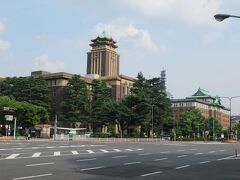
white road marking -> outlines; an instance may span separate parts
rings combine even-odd
[[[177,158],[180,158],[188,156],[189,155],[179,155],[181,156],[177,156]]]
[[[121,150],[117,149],[112,149],[117,152],[121,152]]]
[[[220,152],[224,152],[226,150],[220,150]]]
[[[96,160],[96,158],[92,158],[90,159],[83,159],[77,160],[75,161],[81,162],[88,161],[92,161]]]
[[[194,155],[202,155],[204,153],[197,153]]]
[[[25,165],[29,167],[36,166],[47,165],[56,164],[53,162],[48,162],[50,163],[45,163],[33,164]]]
[[[39,149],[41,147],[32,147],[32,149]]]
[[[49,149],[56,148],[54,147],[46,147]]]
[[[77,155],[75,154],[80,154],[76,151],[72,151],[71,150],[72,154]]]
[[[19,180],[24,179],[28,179],[40,177],[49,176],[54,175],[50,173],[48,174],[44,174],[32,176],[21,177],[17,178],[13,178],[13,180]]]
[[[35,153],[31,156],[34,157],[38,157],[42,154],[39,152],[37,153]]]
[[[199,149],[188,149],[194,151]]]
[[[168,159],[169,158],[162,158],[158,159],[153,160],[155,161],[160,161]]]
[[[153,175],[163,173],[161,171],[157,171],[157,172],[150,173],[141,175],[143,177]]]
[[[217,160],[219,161],[229,159],[234,157],[236,156],[229,156],[227,157],[222,158],[218,159]]]
[[[189,165],[186,165],[182,166],[176,167],[176,169],[180,169],[185,168],[191,166]]]
[[[140,151],[142,150],[144,150],[140,148],[136,150]]]
[[[109,152],[109,151],[102,149],[100,150],[105,153]]]
[[[210,154],[216,152],[214,151],[209,151],[208,153]]]
[[[164,154],[166,153],[169,153],[171,151],[162,151],[164,152],[159,152]]]
[[[126,151],[134,151],[131,149],[126,149]]]
[[[198,164],[201,164],[210,163],[210,161],[203,161]]]
[[[139,154],[140,156],[151,155],[154,153],[142,153],[144,154]]]
[[[111,158],[124,158],[129,156],[124,155],[122,156],[114,156]]]
[[[182,152],[186,150],[177,150],[178,152]]]
[[[11,154],[11,155],[5,158],[6,159],[13,159],[17,157],[18,156],[20,155],[18,154]]]
[[[124,165],[129,165],[140,164],[142,162],[132,162],[128,163],[124,163]]]
[[[87,152],[91,154],[96,153],[91,150],[86,150]]]
[[[58,152],[54,152],[54,156],[60,156],[60,151],[56,151]]]
[[[80,171],[85,171],[98,169],[105,168],[105,166],[100,166],[98,167],[94,167],[90,168],[80,169]]]

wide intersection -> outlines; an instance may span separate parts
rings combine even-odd
[[[12,179],[18,180],[23,179],[70,179],[104,179],[102,180],[111,179],[172,179],[210,179],[239,179],[240,175],[239,167],[240,163],[240,159],[235,156],[235,150],[240,151],[240,144],[209,143],[157,142],[103,142],[93,141],[89,142],[85,141],[69,142],[35,141],[27,141],[23,142],[0,143],[0,165],[1,169],[0,178],[5,180]]]

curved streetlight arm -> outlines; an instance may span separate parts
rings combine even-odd
[[[231,15],[227,14],[217,14],[213,16],[215,17],[214,18],[218,21],[220,22],[230,17],[236,18],[240,18],[240,16]]]

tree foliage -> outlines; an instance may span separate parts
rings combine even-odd
[[[86,82],[82,80],[81,80],[79,75],[74,75],[69,81],[66,87],[65,86],[65,91],[66,95],[64,100],[61,104],[62,114],[64,121],[68,123],[65,124],[72,124],[75,122],[87,123],[88,122],[89,114],[89,95]]]
[[[50,96],[50,92],[48,88],[47,82],[41,77],[35,77],[37,78],[31,77],[15,77],[11,78],[9,77],[2,81],[0,83],[0,95],[3,96],[8,96],[13,98],[17,100],[18,101],[25,101],[35,105],[42,106],[42,107],[49,108],[50,100],[51,100]]]
[[[17,118],[17,125],[20,126],[27,128],[31,127],[39,123],[47,123],[49,120],[49,116],[47,110],[43,107],[35,105],[32,104],[25,101],[17,101],[7,96],[0,96],[0,110],[1,108],[0,114],[2,122],[0,123],[5,124],[5,121],[3,121],[4,117],[4,115],[8,112],[4,112],[3,109],[3,107],[8,107],[13,108],[15,109],[14,116],[18,117]]]

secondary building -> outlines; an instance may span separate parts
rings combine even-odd
[[[221,99],[217,96],[212,95],[207,91],[203,89],[199,88],[196,93],[191,96],[184,99],[172,99],[172,110],[174,117],[177,121],[180,117],[181,113],[195,109],[198,109],[205,118],[207,119],[212,117],[218,119],[223,128],[224,129],[228,129],[230,126],[230,109],[229,109],[225,107],[221,104]]]

